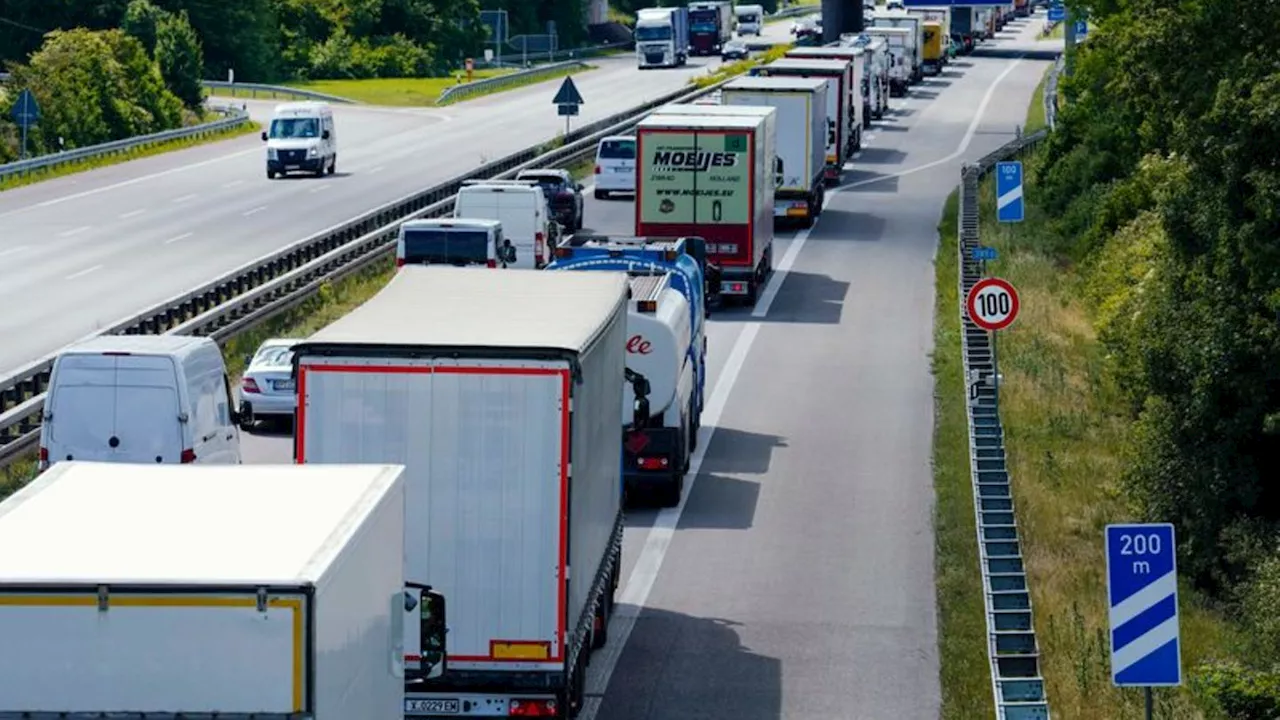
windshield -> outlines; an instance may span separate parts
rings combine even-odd
[[[707,21],[697,22],[691,23],[691,32],[702,33],[713,33],[717,31],[716,23],[712,20]]]
[[[661,26],[641,26],[636,28],[634,35],[636,41],[644,42],[669,40],[672,35],[671,28],[668,24]]]
[[[269,137],[274,138],[314,138],[319,136],[319,124],[317,118],[277,118],[272,121],[270,128]]]
[[[251,364],[257,365],[278,366],[276,367],[291,366],[292,362],[293,352],[291,346],[271,346],[260,349],[253,359]]]
[[[636,157],[636,144],[634,140],[608,140],[601,143],[599,155],[601,159],[619,159],[634,160]]]
[[[446,263],[458,265],[475,264],[485,264],[489,258],[488,233],[480,230],[467,230],[425,228],[421,229],[407,229],[402,232],[404,248],[402,259],[408,264]]]
[[[743,13],[738,15],[738,20],[740,23],[755,24],[759,22],[759,16],[753,13]]]

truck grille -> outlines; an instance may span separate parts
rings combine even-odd
[[[663,62],[663,53],[659,52],[659,53],[645,53],[646,62],[651,64],[655,64]]]

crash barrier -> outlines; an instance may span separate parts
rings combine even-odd
[[[1040,663],[1040,652],[1034,628],[1032,603],[1018,534],[999,407],[999,372],[992,334],[973,323],[967,315],[966,298],[971,288],[984,277],[985,261],[979,259],[980,237],[979,193],[982,179],[1000,162],[1013,159],[1040,145],[1052,131],[1045,129],[1017,138],[974,163],[962,166],[959,196],[958,235],[959,268],[958,287],[962,332],[963,368],[968,395],[967,410],[971,476],[978,548],[983,590],[995,717],[999,720],[1049,720],[1050,710]],[[1046,118],[1051,126],[1055,119],[1057,74],[1062,64],[1055,64],[1045,82]]]
[[[437,103],[442,104],[463,100],[469,97],[514,85],[518,85],[550,75],[561,73],[571,69],[589,67],[586,63],[580,60],[569,61],[545,64],[524,70],[460,84],[446,88],[438,98]]]

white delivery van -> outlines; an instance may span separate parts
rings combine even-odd
[[[193,463],[232,464],[241,462],[238,419],[221,351],[210,338],[167,335],[98,336],[66,348],[55,360],[45,402],[39,452],[42,467],[64,460],[86,460],[125,463]]]
[[[405,628],[428,627],[420,615],[439,606],[439,597],[404,578],[405,485],[402,465],[176,467],[72,462],[58,464],[0,506],[0,547],[22,550],[0,554],[0,705],[0,718],[295,718],[341,720],[400,718],[405,678],[423,676],[421,664],[403,662]]]
[[[560,226],[552,219],[545,194],[536,181],[496,180],[471,180],[464,182],[456,196],[453,217],[461,219],[492,219],[500,222],[504,239],[510,240],[515,252],[515,262],[506,263],[508,267],[540,269],[552,260],[551,255],[560,237]]]
[[[763,30],[765,11],[762,5],[737,5],[734,9],[737,25],[737,29],[739,36],[753,35],[760,36]]]
[[[408,221],[401,224],[397,244],[397,267],[416,264],[447,264],[457,266],[473,265],[494,268],[500,264],[505,267],[516,259],[514,246],[504,239],[501,222],[497,220],[458,218],[434,218]]]
[[[636,193],[636,137],[632,136],[612,136],[601,139],[598,145],[594,171],[594,197],[598,200],[608,199],[613,192]]]
[[[268,130],[263,131],[261,139],[267,143],[267,174],[268,180],[295,171],[307,171],[319,176],[336,173],[336,130],[332,110],[326,102],[299,102],[276,105]]]

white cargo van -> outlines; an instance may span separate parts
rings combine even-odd
[[[268,179],[294,171],[307,171],[319,176],[336,173],[336,130],[332,110],[326,102],[298,102],[276,105],[268,130],[263,131],[261,137],[267,144],[267,167],[266,172]]]
[[[401,224],[397,244],[397,267],[419,264],[446,264],[458,266],[478,265],[492,268],[509,265],[513,260],[514,246],[504,239],[501,222],[496,220],[459,218],[434,218],[407,221]]]
[[[551,261],[554,248],[559,241],[560,225],[552,220],[545,194],[536,181],[496,180],[476,180],[464,182],[456,196],[453,217],[461,219],[489,219],[500,221],[505,239],[510,240],[517,258],[507,267],[540,269]]]
[[[42,467],[65,460],[141,463],[190,463],[233,464],[241,462],[238,419],[222,355],[216,343],[208,338],[165,335],[99,336],[68,347],[55,360],[45,403],[39,450]]]

